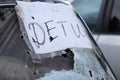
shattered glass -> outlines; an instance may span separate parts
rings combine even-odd
[[[73,48],[69,50],[68,49],[68,54],[70,50],[71,55],[73,52],[74,56],[73,61],[74,61],[73,65],[73,69],[65,70],[67,69],[62,68],[59,70],[52,69],[50,72],[46,73],[44,73],[46,74],[42,77],[35,80],[114,80],[111,74],[109,74],[110,72],[107,66],[107,64],[101,61],[99,60],[101,60],[92,50],[88,49],[81,49],[77,48]]]

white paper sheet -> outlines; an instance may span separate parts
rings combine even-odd
[[[33,48],[36,54],[42,54],[47,53],[64,49],[73,47],[86,48],[91,48],[91,44],[82,26],[83,26],[82,24],[76,16],[76,15],[72,9],[67,5],[60,3],[54,4],[54,3],[36,2],[28,2],[18,1],[18,6],[17,4],[16,9],[18,16],[20,16],[24,23],[24,26],[27,32],[28,37]]]

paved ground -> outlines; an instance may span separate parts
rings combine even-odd
[[[30,73],[32,73],[30,68],[29,67],[19,60],[11,57],[12,58],[8,57],[0,57],[0,80],[32,80],[33,78],[32,79],[32,74]]]

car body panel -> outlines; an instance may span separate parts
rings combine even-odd
[[[119,69],[120,69],[119,65],[120,66],[119,62],[120,54],[120,36],[118,35],[99,35],[99,39],[97,39],[97,42],[101,49],[103,53],[104,51],[104,55],[108,62],[111,66],[112,69],[115,73],[119,80],[120,76],[119,78],[120,73]]]
[[[119,61],[120,53],[120,34],[119,36],[120,31],[118,26],[119,26],[120,21],[120,17],[119,17],[120,15],[119,10],[120,12],[119,7],[120,7],[119,4],[120,4],[119,0],[98,0],[103,2],[102,3],[98,2],[98,4],[102,4],[98,6],[100,7],[96,9],[100,10],[98,12],[99,16],[95,17],[95,16],[97,15],[93,15],[89,18],[88,22],[87,20],[85,20],[87,23],[89,28],[92,28],[90,29],[93,34],[93,36],[97,43],[100,47],[103,53],[113,70],[118,79],[120,79],[119,74],[120,76],[120,70],[119,72],[120,65]],[[77,2],[77,0],[73,2],[73,6],[74,5],[77,11],[81,13],[78,8],[76,7],[82,6],[83,3],[85,7],[86,6],[92,4],[93,4],[93,3],[89,1],[88,0],[89,4],[87,2],[85,3],[84,4],[82,0],[78,2],[76,6],[74,3],[75,2]],[[114,16],[114,23],[113,21],[114,26],[113,27],[109,29],[109,28],[111,24],[111,20]],[[97,20],[97,22],[94,26],[94,24],[90,22],[92,21],[95,22],[95,20]],[[84,15],[80,15],[84,17],[84,16],[88,16],[90,15],[82,14]],[[92,6],[94,7],[88,10],[90,10],[94,9],[95,5]],[[92,26],[88,23],[91,23],[92,24],[93,28],[90,27]],[[97,2],[96,0],[94,3]],[[94,12],[93,12],[94,14],[96,13]],[[94,16],[94,18],[92,17],[93,16]],[[91,0],[93,1],[95,0]],[[95,18],[97,19],[93,19]]]

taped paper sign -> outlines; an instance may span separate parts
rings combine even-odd
[[[28,36],[28,38],[36,54],[42,54],[60,50],[73,47],[87,48],[91,48],[91,44],[82,26],[83,26],[79,19],[76,16],[76,15],[72,9],[67,5],[60,3],[54,4],[54,3],[36,2],[29,2],[17,1],[18,5],[16,7],[17,15],[23,20],[24,26]]]

